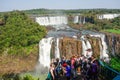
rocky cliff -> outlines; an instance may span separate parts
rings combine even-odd
[[[1,76],[8,76],[11,77],[9,75],[13,74],[17,74],[25,72],[32,71],[34,70],[36,65],[38,61],[38,53],[37,55],[38,51],[37,48],[38,48],[36,45],[35,49],[36,47],[36,51],[32,51],[30,54],[22,56],[23,55],[12,55],[4,54],[2,55],[1,53],[0,58],[0,80],[1,80]]]
[[[82,55],[83,53],[82,54],[83,50],[84,45],[83,47],[82,45],[82,41],[77,39],[65,37],[61,39],[60,39],[59,43],[60,55],[63,56],[63,55],[67,57],[68,58],[69,58],[73,55]],[[100,39],[98,38],[88,36],[87,38],[89,41],[92,47],[93,55],[93,56],[98,57],[100,56],[100,45],[99,47]],[[54,49],[55,50],[53,46],[54,44],[53,42],[52,49],[52,53],[54,53]]]
[[[60,55],[63,55],[67,57],[68,58],[69,58],[73,55],[81,55],[83,54],[83,50],[84,46],[82,45],[82,41],[77,39],[65,37],[61,39],[60,39],[59,43]],[[108,46],[107,50],[109,55],[116,55],[120,56],[120,35],[112,34],[106,33],[108,34],[104,34],[106,35],[105,41],[107,44],[107,48]],[[101,53],[101,49],[103,49],[100,47],[103,47],[101,39],[99,38],[88,36],[86,37],[87,39],[90,43],[92,48],[92,52],[94,57],[100,57]]]
[[[120,56],[120,35],[118,34],[116,34],[106,33],[106,40],[108,47],[109,54],[114,56],[115,55]]]
[[[73,55],[83,54],[82,53],[82,45],[81,41],[77,40],[78,39],[68,38],[62,38],[64,39],[60,39],[60,43],[59,48],[60,46],[60,51],[61,55],[63,55],[67,57],[68,58],[69,58]]]

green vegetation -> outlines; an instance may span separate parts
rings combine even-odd
[[[109,66],[116,70],[120,72],[120,61],[118,57],[113,57],[112,59],[111,57],[110,65]]]
[[[1,20],[3,20],[5,24],[0,25],[0,54],[4,53],[13,54],[21,54],[23,53],[28,54],[27,51],[29,52],[31,50],[27,50],[30,49],[30,46],[34,46],[36,43],[37,45],[40,40],[41,39],[46,35],[46,31],[45,27],[39,26],[40,25],[36,23],[28,17],[25,13],[18,11],[11,11],[13,12],[3,13],[5,14],[0,14],[0,15]]]
[[[84,25],[84,28],[92,30],[96,30],[101,31],[102,30],[111,29],[120,30],[120,24],[119,20],[120,22],[120,17],[116,17],[116,18],[110,20],[104,19],[101,20],[97,18],[97,15],[99,15],[94,13],[91,13],[83,15],[86,16],[88,18],[88,22]]]
[[[38,80],[40,79],[29,74],[28,74],[24,76],[22,80]]]
[[[89,30],[94,30],[99,31],[110,32],[119,34],[120,32],[119,33],[120,29],[120,17],[116,17],[116,18],[109,20],[105,19],[99,20],[101,19],[97,19],[97,14],[91,14],[93,13],[84,15],[85,16],[88,18],[88,23],[87,21],[84,25],[83,23],[83,27],[82,25],[81,28]],[[91,16],[91,20],[89,20],[90,18]]]
[[[47,74],[42,74],[40,75],[41,74],[37,75],[33,74],[35,75],[28,73],[26,73],[22,75],[19,75],[19,79],[22,80],[45,80],[47,76]]]
[[[120,34],[120,28],[119,30],[111,29],[107,29],[102,31],[111,33]]]
[[[16,74],[12,74],[5,76],[1,77],[0,79],[7,80],[45,80],[47,76],[47,74],[35,75],[33,75],[29,73],[26,73],[22,75]]]
[[[104,26],[105,31],[116,33],[118,33],[119,35],[120,31],[119,33],[120,29],[120,16],[118,17],[117,17],[111,20],[108,20],[104,21],[103,28]]]
[[[55,14],[63,14],[61,15],[66,14],[80,14],[78,13],[83,14],[87,14],[91,13],[98,14],[113,13],[120,13],[120,9],[71,9],[67,10],[61,9],[32,9],[30,10],[24,10],[25,13],[35,15],[33,14],[38,15],[46,15],[50,14],[48,15],[52,14],[50,15]]]

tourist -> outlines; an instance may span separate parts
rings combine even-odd
[[[98,80],[98,64],[97,60],[94,60],[92,64],[91,62],[91,66],[92,70],[91,69],[92,76],[91,74],[92,80]]]
[[[74,64],[75,64],[75,58],[76,60],[75,56],[72,56],[71,59],[71,74],[73,78],[73,80],[76,76],[76,72]]]
[[[79,54],[76,59],[74,64],[75,68],[75,69],[78,75],[79,74],[80,76],[80,70],[81,60]]]
[[[61,63],[62,66],[63,62],[66,62],[66,57],[64,56],[62,56],[61,60],[60,64]]]
[[[52,60],[53,63],[50,64],[50,67],[49,72],[51,76],[52,77],[45,79],[48,80],[77,80],[81,79],[88,80],[98,80],[98,77],[99,71],[98,71],[100,67],[99,67],[100,65],[98,60],[92,56],[88,58],[84,56],[73,56],[69,59],[66,59],[66,58],[64,55],[61,59],[61,61],[59,61],[59,58],[53,59]]]
[[[61,65],[59,61],[59,58],[56,58],[56,62],[54,62],[55,66],[55,80],[58,80],[60,77],[62,73],[62,70]]]
[[[71,68],[69,64],[70,63],[66,63],[66,65],[63,65],[62,69],[65,76],[66,80],[70,80],[71,74]]]
[[[52,62],[50,65],[50,66],[48,75],[46,80],[55,80],[54,70],[55,66]]]

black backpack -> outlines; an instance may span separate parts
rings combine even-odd
[[[80,62],[76,60],[75,59],[74,66],[76,68],[80,66]]]

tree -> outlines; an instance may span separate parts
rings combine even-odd
[[[3,53],[4,51],[4,50],[8,49],[9,51],[9,48],[18,47],[18,46],[25,47],[35,44],[38,44],[39,40],[43,38],[46,34],[46,30],[45,27],[41,26],[38,26],[40,25],[30,19],[25,13],[18,11],[15,11],[11,12],[5,13],[4,17],[5,19],[5,23],[6,21],[5,25],[1,26],[0,29],[0,46],[1,44],[0,48]]]

